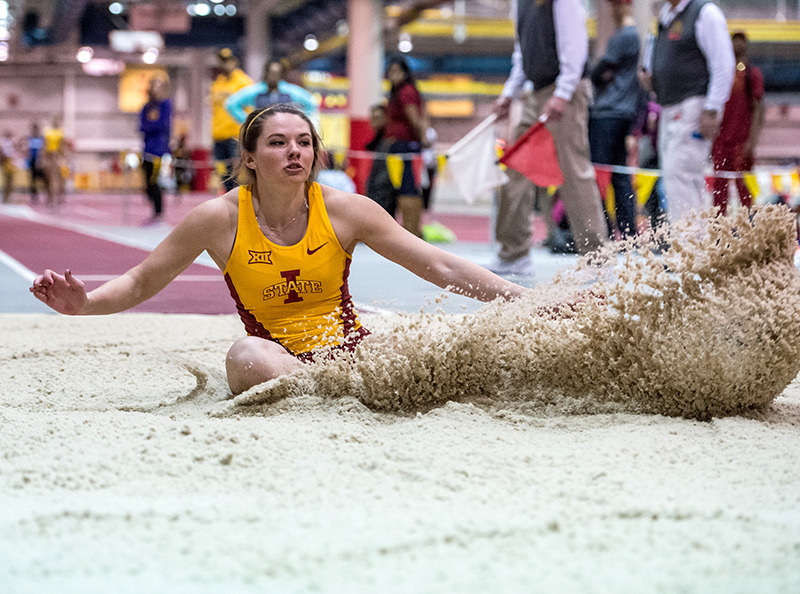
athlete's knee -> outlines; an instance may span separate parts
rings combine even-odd
[[[229,386],[235,395],[256,385],[290,372],[302,364],[279,344],[264,339],[252,336],[248,336],[239,339],[230,347],[226,359],[226,368]]]

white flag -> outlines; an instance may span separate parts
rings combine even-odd
[[[507,183],[508,177],[498,164],[498,159],[495,147],[496,141],[496,135],[494,123],[497,115],[492,114],[483,121],[449,149],[446,153],[447,158],[442,175],[445,182],[454,185],[467,203],[471,204],[488,189]]]

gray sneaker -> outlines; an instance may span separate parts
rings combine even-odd
[[[533,276],[533,265],[529,255],[525,255],[515,260],[507,261],[497,257],[487,268],[496,274],[506,276]]]

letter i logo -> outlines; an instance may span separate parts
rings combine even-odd
[[[300,270],[290,270],[288,271],[282,271],[281,276],[287,280],[287,297],[284,302],[285,304],[301,302],[304,300],[300,297],[296,289],[297,285],[296,280],[300,273]]]

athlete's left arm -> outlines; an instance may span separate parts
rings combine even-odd
[[[490,301],[498,297],[513,298],[521,296],[527,289],[504,279],[477,264],[434,246],[415,236],[402,227],[379,205],[368,197],[325,188],[325,202],[336,235],[343,247],[350,253],[360,241],[384,257],[402,266],[416,275],[442,288],[483,301]]]

